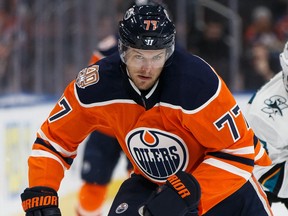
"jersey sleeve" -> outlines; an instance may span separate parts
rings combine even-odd
[[[197,178],[201,186],[202,193],[201,210],[203,214],[222,200],[229,196],[242,186],[247,180],[251,178],[253,169],[255,163],[263,165],[269,165],[271,161],[255,136],[252,130],[247,124],[241,111],[234,98],[222,80],[219,78],[219,83],[218,88],[214,95],[205,103],[200,107],[195,110],[188,111],[184,111],[183,121],[185,126],[189,129],[202,146],[206,149],[204,153],[204,160],[196,169],[192,174]]]
[[[105,57],[102,53],[97,50],[93,51],[93,52],[91,56],[89,61],[89,65],[90,65],[94,64],[100,60]]]
[[[72,81],[65,90],[62,96],[51,112],[46,120],[41,126],[37,133],[37,137],[32,147],[32,152],[28,160],[29,174],[29,187],[38,186],[48,186],[58,191],[61,180],[64,176],[64,171],[70,168],[74,158],[76,157],[78,145],[94,130],[95,125],[102,125],[101,128],[108,128],[101,119],[101,111],[96,113],[97,119],[90,113],[89,108],[82,106],[77,97],[75,81]]]
[[[91,57],[90,58],[89,63],[90,65],[95,63],[101,59],[107,56],[112,54],[118,50],[118,44],[117,35],[109,35],[100,41],[97,47],[97,49],[95,49]]]
[[[250,126],[253,130],[260,141],[265,150],[267,151],[270,157],[274,163],[279,163],[287,160],[288,151],[287,148],[288,143],[286,143],[281,134],[284,131],[280,129],[276,126],[282,127],[281,123],[277,124],[274,120],[269,119],[261,113],[261,109],[257,110],[257,106],[256,105],[255,107],[253,103],[248,105],[245,115]],[[269,120],[273,121],[273,123],[268,121]]]

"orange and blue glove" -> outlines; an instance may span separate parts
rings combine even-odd
[[[53,189],[48,187],[42,187],[38,187],[26,188],[22,194],[21,195],[22,202],[22,206],[25,212],[26,212],[26,216],[61,216],[61,213],[59,208],[58,207],[58,196],[57,192]]]

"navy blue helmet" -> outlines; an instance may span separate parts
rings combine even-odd
[[[166,9],[161,5],[157,3],[153,4],[149,3],[151,4],[136,6],[138,5],[133,5],[131,8],[127,10],[122,20],[119,24],[119,50],[122,60],[126,50],[130,47],[138,49],[148,50],[152,50],[167,49],[167,59],[171,56],[174,51],[175,45],[175,37],[176,31],[174,23],[171,20]]]

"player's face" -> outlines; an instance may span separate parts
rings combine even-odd
[[[159,77],[163,68],[166,58],[166,49],[156,50],[143,50],[131,48],[130,47],[125,58],[128,71],[130,77],[133,82],[139,90],[146,90],[152,87],[155,83]]]

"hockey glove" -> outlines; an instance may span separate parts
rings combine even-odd
[[[201,195],[201,191],[200,186],[197,180],[191,175],[182,171],[180,171],[172,176],[168,178],[165,184],[157,188],[155,192],[153,193],[144,206],[143,211],[143,216],[185,216],[198,216],[198,206],[200,199]]]
[[[22,194],[21,195],[22,202],[22,206],[25,212],[26,212],[26,216],[61,216],[61,213],[59,208],[58,207],[58,197],[57,193],[54,189],[46,187],[33,187],[31,188],[26,188]]]

